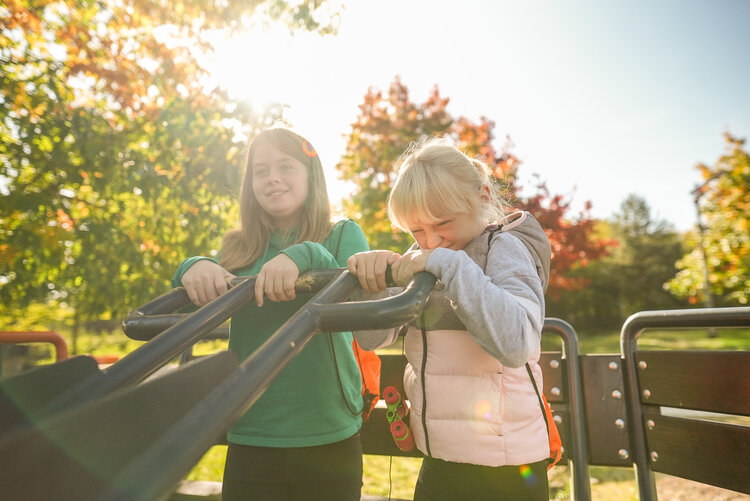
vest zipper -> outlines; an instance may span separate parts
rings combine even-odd
[[[426,419],[427,409],[425,374],[427,362],[427,334],[424,325],[424,315],[420,318],[423,347],[421,374],[422,396],[422,423],[425,439],[425,443],[427,455],[431,457],[431,452],[429,442],[429,438]]]

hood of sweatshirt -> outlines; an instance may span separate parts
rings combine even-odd
[[[550,272],[551,250],[549,239],[541,226],[531,213],[524,211],[521,211],[510,214],[507,218],[507,223],[500,225],[492,225],[487,228],[488,231],[500,231],[510,233],[519,238],[533,256],[539,276],[542,282],[543,290],[546,292],[549,282]]]

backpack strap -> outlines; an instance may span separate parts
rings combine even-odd
[[[345,396],[336,358],[335,348],[331,334],[329,334],[329,341],[336,371],[338,384],[341,391],[342,397],[350,413],[363,416],[363,420],[367,419],[372,408],[372,403],[380,394],[374,393],[367,386],[367,382],[363,372],[363,365],[360,353],[361,348],[354,337],[353,340],[353,350],[360,373],[361,381],[363,389],[363,405],[360,411],[354,411]],[[345,227],[352,219],[346,219],[341,223],[334,256],[335,259],[338,263],[338,257]],[[379,392],[379,388],[374,390]]]
[[[334,257],[338,263],[338,256],[345,226],[352,220],[350,219],[346,219],[341,225],[341,226],[335,252]]]
[[[538,399],[539,405],[543,415],[549,438],[549,423],[547,417],[545,407],[541,395],[530,367],[528,361],[525,365],[527,372],[529,376]]]

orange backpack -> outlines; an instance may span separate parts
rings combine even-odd
[[[363,409],[362,414],[363,422],[367,420],[378,401],[380,389],[381,361],[378,355],[373,351],[368,351],[361,348],[354,338],[352,344],[354,353],[360,372],[362,380]]]
[[[555,422],[553,418],[550,406],[543,394],[542,393],[542,398],[545,408],[545,420],[548,430],[550,447],[550,451],[548,470],[560,461],[563,451],[562,441]]]

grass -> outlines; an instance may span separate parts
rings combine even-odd
[[[410,499],[422,459],[365,455],[364,459],[363,494]],[[718,337],[709,337],[706,329],[689,330],[647,331],[639,337],[639,348],[654,350],[668,349],[750,350],[750,329],[732,329],[720,330]],[[604,501],[637,500],[636,486],[632,470],[627,468],[590,467],[592,498]],[[118,331],[110,334],[80,336],[78,342],[79,352],[94,355],[113,355],[121,358],[144,343],[130,340]],[[217,445],[211,448],[189,473],[186,478],[190,480],[206,480],[221,481],[226,454],[226,446]],[[619,332],[604,332],[600,333],[578,333],[581,353],[619,353]],[[567,466],[558,465],[551,470],[549,478],[551,498],[558,500],[569,499],[569,472]],[[226,341],[205,341],[197,344],[194,349],[195,354],[208,354],[226,348]],[[45,364],[53,361],[52,350],[34,345],[35,358]],[[555,336],[545,336],[543,350],[559,350],[559,342]],[[391,346],[386,352],[401,352],[400,347]],[[70,345],[70,336],[64,336]]]
[[[645,330],[638,339],[638,349],[649,350],[750,350],[750,329],[729,329],[717,330],[718,336],[710,337],[707,329],[683,329],[681,330]],[[592,333],[582,332],[578,334],[579,342],[579,349],[581,353],[621,353],[619,344],[620,336],[619,332]],[[544,350],[559,350],[560,342],[553,336],[545,336],[542,346]]]

